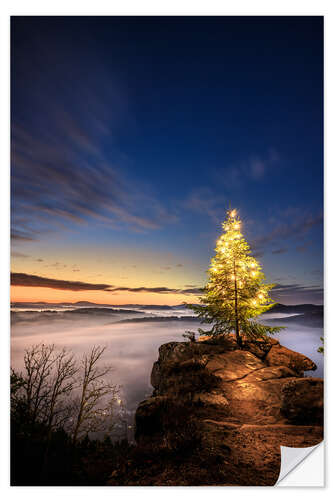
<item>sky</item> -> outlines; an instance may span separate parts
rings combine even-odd
[[[277,284],[273,297],[284,304],[323,302],[323,19],[311,17],[11,17],[11,157],[12,301],[76,302],[81,300],[110,304],[175,304],[198,301],[198,291],[206,282],[208,268],[227,208],[236,208],[243,222],[243,233],[262,266],[268,281]]]

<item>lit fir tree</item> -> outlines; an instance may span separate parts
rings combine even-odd
[[[269,291],[276,285],[264,283],[265,278],[260,265],[252,255],[248,244],[241,233],[242,224],[236,210],[228,210],[226,219],[222,225],[224,231],[217,241],[216,254],[212,259],[209,271],[209,280],[203,291],[203,295],[200,299],[201,305],[187,305],[196,313],[203,323],[211,324],[212,328],[208,331],[199,330],[199,334],[217,335],[235,332],[237,343],[242,346],[242,337],[249,339],[266,338],[268,334],[273,334],[279,331],[281,327],[271,327],[255,321],[254,318],[273,307],[274,302],[269,295]]]

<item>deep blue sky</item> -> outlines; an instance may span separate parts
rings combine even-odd
[[[162,286],[171,288],[202,285],[226,209],[230,204],[238,209],[244,221],[244,232],[262,263],[268,278],[282,285],[277,298],[287,303],[304,302],[321,302],[322,268],[323,100],[323,21],[321,17],[38,17],[12,18],[12,112],[13,270],[56,278],[60,267],[64,265],[62,278],[97,282],[104,272],[114,286]],[[142,273],[119,277],[115,270],[121,267],[142,266]],[[93,260],[101,252],[105,268],[94,274]],[[85,261],[77,265],[74,254],[86,251]],[[118,256],[125,254],[129,264]]]

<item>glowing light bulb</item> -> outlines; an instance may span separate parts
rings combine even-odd
[[[264,295],[263,294],[259,294],[258,297],[259,299],[263,299],[264,297]]]
[[[231,211],[230,214],[231,217],[235,217],[237,213],[236,209],[235,209]]]

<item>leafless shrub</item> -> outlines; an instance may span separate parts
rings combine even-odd
[[[113,421],[115,406],[119,396],[119,388],[110,382],[109,376],[112,369],[109,365],[99,368],[98,363],[106,347],[94,346],[89,353],[84,355],[81,361],[81,367],[79,371],[78,385],[80,389],[80,394],[75,403],[75,411],[72,434],[74,444],[82,435],[103,430],[111,431],[114,421]]]
[[[24,372],[19,374],[12,370],[12,406],[20,402],[24,403],[30,424],[42,423],[49,438],[52,431],[58,428],[64,428],[72,438],[74,444],[84,435],[93,432],[104,430],[110,430],[113,425],[119,390],[117,386],[111,383],[110,376],[111,366],[100,367],[99,363],[106,347],[94,346],[89,353],[84,354],[80,363],[77,362],[72,352],[65,348],[58,350],[55,345],[37,344],[26,349],[24,357]]]

